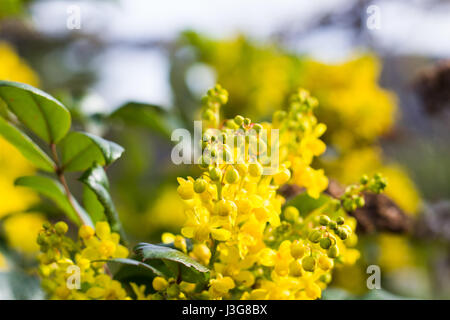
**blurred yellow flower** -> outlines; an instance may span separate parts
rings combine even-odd
[[[383,234],[378,237],[378,243],[380,248],[379,252],[378,259],[381,269],[387,272],[392,271],[397,269],[415,265],[415,257],[414,248],[408,243],[408,239],[400,235],[387,234]]]
[[[40,231],[45,220],[44,216],[39,213],[16,213],[5,219],[3,226],[8,244],[13,248],[26,254],[31,254],[36,253],[39,249],[36,239]]]
[[[8,270],[8,263],[6,257],[0,253],[0,272]]]
[[[378,138],[389,131],[394,124],[398,111],[396,96],[378,85],[381,69],[381,64],[377,57],[369,53],[361,53],[344,63],[328,64],[316,61],[309,57],[292,54],[273,45],[253,42],[243,36],[226,40],[215,40],[192,33],[186,33],[182,39],[198,52],[198,61],[209,65],[215,70],[218,82],[228,89],[231,98],[224,111],[227,116],[233,116],[237,113],[257,119],[265,119],[276,110],[287,108],[289,94],[298,87],[305,87],[320,101],[320,106],[317,110],[317,119],[327,125],[323,140],[337,151],[337,156],[326,164],[326,174],[345,184],[357,181],[362,174],[380,172],[386,175],[389,181],[386,193],[407,212],[414,213],[420,209],[420,196],[414,184],[403,168],[398,165],[385,165],[381,149],[376,144]],[[305,178],[318,187],[318,192],[326,183],[325,178],[311,170]],[[326,146],[317,139],[311,141],[303,140],[309,146],[313,145],[320,155]],[[314,197],[319,193],[310,187],[309,193]]]
[[[20,251],[29,254],[37,251],[36,237],[43,221],[42,215],[35,213],[20,214],[20,212],[26,210],[32,204],[39,200],[37,195],[26,188],[16,188],[13,181],[20,176],[29,175],[34,172],[33,166],[11,145],[0,136],[0,217],[13,213],[15,214],[6,219],[4,226],[6,237],[11,246]],[[37,76],[29,66],[21,59],[10,45],[4,42],[0,42],[0,79],[23,82],[35,86],[39,85]],[[0,105],[4,102],[0,100]]]

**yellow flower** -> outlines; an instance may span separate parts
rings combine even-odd
[[[86,294],[89,298],[99,300],[123,300],[128,299],[126,292],[122,287],[121,283],[119,281],[111,279],[111,277],[107,275],[101,274],[96,277],[94,281],[93,286],[87,290]]]
[[[235,287],[235,283],[231,277],[224,277],[220,274],[218,274],[216,278],[211,280],[210,281],[210,287],[209,292],[212,298],[220,298],[226,295],[229,291]]]
[[[104,262],[90,262],[94,260],[116,258],[124,258],[128,256],[128,250],[119,244],[119,236],[115,233],[111,233],[109,226],[106,222],[98,222],[95,230],[88,226],[82,226],[79,231],[80,241],[75,242],[63,234],[68,230],[60,221],[56,227],[47,223],[38,235],[38,242],[41,247],[41,252],[38,257],[40,262],[39,273],[42,278],[42,286],[52,299],[72,299],[76,300],[95,299],[129,299],[120,282],[112,279],[109,275],[105,274]],[[67,285],[70,275],[76,275],[70,272],[70,267],[77,267],[71,271],[79,272],[80,288],[69,289]]]
[[[15,214],[9,217],[5,220],[3,225],[8,243],[11,247],[24,253],[29,254],[38,253],[39,247],[36,242],[37,235],[41,229],[42,225],[45,221],[45,219],[42,214],[36,213],[18,213],[20,214]]]
[[[92,261],[95,260],[104,260],[110,258],[126,258],[128,255],[128,249],[125,247],[119,244],[119,235],[116,233],[111,233],[110,227],[107,222],[100,221],[96,223],[96,229],[95,231],[97,236],[84,239],[84,241],[87,247],[80,254],[85,258]],[[85,229],[90,227],[84,226]]]
[[[181,230],[183,236],[192,239],[194,248],[189,255],[212,268],[208,289],[201,296],[216,299],[228,298],[237,299],[316,299],[321,297],[321,291],[327,285],[320,277],[331,271],[335,264],[334,259],[339,257],[339,263],[354,263],[359,253],[348,249],[336,230],[329,226],[330,218],[320,226],[317,217],[326,209],[338,210],[333,206],[319,208],[301,220],[298,210],[292,207],[280,218],[281,208],[286,200],[276,192],[285,183],[295,183],[305,188],[311,197],[318,198],[329,182],[322,169],[312,169],[312,159],[325,151],[325,145],[318,138],[327,130],[312,114],[318,103],[307,91],[299,89],[292,98],[289,110],[284,115],[275,116],[280,133],[278,141],[265,140],[264,144],[270,149],[271,143],[280,148],[280,166],[268,175],[256,156],[247,156],[244,150],[251,150],[252,138],[244,139],[247,144],[244,148],[224,146],[220,140],[210,135],[211,130],[203,134],[202,147],[209,150],[228,150],[244,163],[219,163],[215,158],[203,159],[202,167],[204,171],[201,177],[201,188],[194,192],[194,178],[179,179],[178,193],[185,203],[186,222]],[[263,128],[270,129],[272,125],[253,123],[247,118],[238,116],[224,122],[207,120],[209,124],[232,141],[241,137],[242,131],[229,132],[226,128],[258,128],[260,133]],[[318,241],[323,236],[333,243],[333,251],[307,238],[308,234],[313,228],[318,235]],[[208,108],[218,115],[216,97],[209,94],[203,101],[205,115]],[[346,237],[351,237],[354,227],[353,220],[348,219],[349,225],[345,225],[345,218],[339,217],[340,228],[346,230]],[[173,235],[163,234],[167,241],[175,239]],[[221,87],[217,86],[212,92],[220,92]],[[354,244],[357,238],[351,238]]]
[[[187,220],[185,224],[181,231],[184,236],[188,238],[193,238],[198,241],[202,242],[208,240],[210,236],[214,239],[221,241],[225,241],[229,239],[231,235],[230,231],[222,228],[219,228],[224,224],[222,219],[217,217],[211,217],[209,211],[205,208],[196,208],[186,211],[187,216]]]
[[[143,285],[138,286],[136,283],[130,282],[130,287],[131,285],[132,289],[136,296],[137,300],[151,300],[150,295],[146,295],[145,293],[146,287],[147,286]]]
[[[0,272],[5,271],[9,270],[8,269],[8,265],[6,257],[0,253]]]

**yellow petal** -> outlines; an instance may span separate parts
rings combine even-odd
[[[87,294],[88,297],[92,299],[99,299],[103,297],[105,292],[105,289],[97,287],[93,287],[89,289],[86,294]]]
[[[259,258],[259,262],[264,266],[273,266],[275,263],[275,259],[277,254],[276,251],[273,250],[269,248],[264,248],[264,249],[260,251]]]
[[[96,223],[96,233],[99,238],[103,240],[109,240],[111,233],[110,227],[108,223],[104,221],[101,221]]]
[[[183,227],[181,231],[182,235],[188,238],[192,238],[194,237],[194,233],[195,229],[194,227]]]
[[[129,250],[125,247],[121,245],[118,245],[114,254],[114,258],[124,258],[128,257],[129,253]]]
[[[217,240],[220,241],[224,241],[228,240],[231,236],[231,232],[227,230],[223,229],[212,229],[211,232],[212,237]]]

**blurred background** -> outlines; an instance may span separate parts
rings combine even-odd
[[[197,1],[93,0],[87,1],[36,0],[0,0],[0,79],[25,82],[51,93],[71,109],[77,128],[105,136],[125,147],[127,153],[109,170],[113,195],[126,230],[134,241],[159,241],[162,231],[177,232],[184,219],[181,203],[176,192],[176,176],[195,174],[196,168],[174,166],[170,160],[172,128],[191,128],[197,115],[201,96],[217,82],[230,92],[230,100],[224,111],[227,117],[238,113],[256,120],[268,120],[274,110],[286,108],[288,96],[298,87],[304,87],[319,99],[318,118],[329,127],[325,137],[327,152],[317,163],[332,180],[330,189],[357,181],[363,173],[382,172],[388,179],[387,198],[373,198],[366,208],[355,213],[362,256],[356,266],[344,266],[337,270],[324,298],[450,298],[450,94],[450,0],[389,0],[381,1],[343,0]],[[50,203],[27,190],[14,187],[13,180],[36,170],[12,147],[0,138],[0,298],[41,298],[42,294],[33,272],[36,234],[45,219],[61,219],[62,215]],[[372,263],[381,267],[382,290],[368,291],[366,267]],[[90,196],[74,182],[73,188],[80,199]]]

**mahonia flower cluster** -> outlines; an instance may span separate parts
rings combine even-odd
[[[202,117],[209,129],[205,130],[201,141],[203,154],[199,164],[204,173],[198,178],[178,178],[179,183],[178,192],[186,204],[187,221],[181,231],[182,236],[193,240],[193,248],[188,254],[211,268],[211,275],[208,286],[196,294],[190,292],[190,297],[217,299],[316,299],[321,297],[321,292],[331,280],[331,271],[336,263],[353,263],[359,256],[359,251],[348,248],[356,244],[356,236],[353,232],[356,224],[353,218],[347,217],[339,200],[330,201],[304,218],[294,206],[288,206],[282,211],[286,199],[277,192],[283,184],[294,183],[305,188],[309,196],[317,198],[328,185],[328,181],[323,171],[311,168],[312,159],[325,151],[325,144],[319,139],[326,129],[325,125],[317,122],[313,112],[318,103],[306,90],[300,90],[292,97],[289,110],[276,112],[271,123],[253,123],[250,119],[239,116],[223,122],[219,121],[220,107],[227,102],[228,93],[218,85],[204,97]],[[265,156],[275,142],[279,151],[279,165],[275,171],[265,172]],[[225,142],[245,138],[245,148],[231,148]],[[153,285],[156,290],[170,288],[169,283],[160,279]],[[278,128],[279,135],[277,141],[271,141],[270,131]],[[182,245],[182,241],[178,241],[178,247],[187,250]],[[247,135],[253,129],[257,135]],[[231,158],[235,161],[220,161]],[[263,129],[270,134],[263,135]]]
[[[224,121],[220,121],[220,108],[228,101],[228,93],[217,84],[203,99],[202,118],[206,127],[199,142],[202,154],[198,162],[203,173],[197,178],[178,178],[177,193],[184,202],[187,219],[179,235],[163,233],[162,243],[174,247],[210,269],[205,281],[189,282],[184,279],[181,272],[174,278],[158,271],[152,282],[153,292],[143,284],[128,284],[138,300],[179,299],[318,299],[330,281],[332,270],[339,265],[352,265],[359,257],[359,252],[353,248],[358,241],[355,234],[356,220],[345,213],[364,205],[363,191],[382,192],[386,186],[386,180],[379,175],[361,177],[360,184],[349,186],[341,199],[330,199],[311,212],[301,212],[294,206],[287,204],[279,189],[286,184],[295,184],[305,189],[310,198],[318,199],[329,183],[323,171],[311,167],[314,158],[325,152],[326,145],[319,139],[326,129],[325,125],[318,122],[312,113],[319,103],[302,88],[292,96],[288,110],[275,112],[271,123],[253,123],[251,119],[240,116]],[[52,299],[131,299],[121,282],[113,279],[106,264],[111,258],[127,258],[128,248],[121,246],[119,234],[111,232],[108,222],[97,222],[95,230],[87,225],[80,226],[76,241],[66,236],[69,227],[63,221],[53,225],[46,223],[37,240],[41,250],[39,272],[42,278],[42,285]],[[79,272],[78,288],[72,288],[69,267]]]
[[[119,235],[111,232],[109,224],[105,222],[97,222],[95,229],[86,225],[81,226],[78,233],[78,240],[74,241],[66,235],[69,226],[64,222],[59,222],[54,225],[46,222],[37,239],[41,252],[38,258],[40,262],[39,273],[42,279],[42,286],[52,299],[73,299],[77,300],[94,299],[129,299],[125,290],[120,282],[112,279],[108,272],[105,260],[113,258],[127,258],[129,249],[119,244]],[[77,281],[70,281],[72,276],[79,277],[79,287],[76,289]]]

